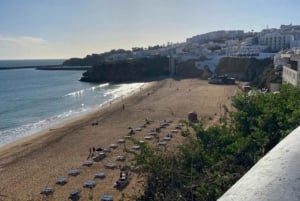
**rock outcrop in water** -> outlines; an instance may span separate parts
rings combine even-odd
[[[80,80],[86,82],[131,82],[142,81],[146,79],[152,78],[154,77],[165,76],[169,74],[169,60],[167,57],[163,57],[157,56],[158,57],[145,58],[114,62],[105,63],[93,66],[93,68],[85,72]]]

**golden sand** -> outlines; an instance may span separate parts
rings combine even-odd
[[[106,147],[113,143],[117,144],[117,140],[124,137],[128,132],[128,126],[135,128],[143,124],[146,117],[154,122],[142,131],[137,131],[135,135],[136,139],[143,139],[151,130],[156,128],[166,119],[173,120],[172,124],[161,133],[162,136],[170,131],[180,119],[186,119],[189,112],[196,111],[200,119],[205,119],[208,125],[218,121],[219,116],[222,111],[222,105],[226,104],[230,110],[230,99],[238,90],[237,86],[209,85],[206,81],[195,79],[176,80],[168,79],[153,83],[139,92],[92,113],[47,130],[41,133],[6,146],[0,149],[0,200],[12,200],[16,201],[35,200],[41,200],[45,199],[40,193],[43,187],[47,185],[54,188],[54,194],[45,200],[68,200],[69,193],[75,189],[81,190],[81,200],[99,200],[103,194],[112,194],[115,200],[121,199],[121,193],[130,194],[138,193],[141,188],[143,179],[133,174],[129,185],[121,192],[113,188],[113,183],[119,178],[120,169],[111,170],[104,168],[107,162],[116,163],[118,167],[125,164],[130,166],[130,155],[124,152],[124,147],[131,147],[133,142],[127,141],[114,150],[104,159],[100,162],[95,163],[90,167],[83,167],[82,163],[88,158],[90,148],[99,146]],[[92,190],[83,188],[84,181],[94,178],[95,172],[104,171],[107,178],[96,180],[96,187]],[[178,133],[168,144],[167,148],[176,146],[181,143],[183,139]],[[72,168],[78,168],[82,173],[76,177],[68,177],[68,172]],[[55,180],[60,177],[67,177],[69,182],[63,186],[56,185]],[[117,155],[124,155],[128,159],[124,162],[116,162]],[[97,122],[97,126],[91,124]]]

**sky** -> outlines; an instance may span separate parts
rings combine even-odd
[[[0,0],[0,59],[46,59],[55,58],[66,59],[72,57],[83,57],[88,54],[105,52],[114,49],[130,49],[134,47],[146,47],[159,44],[167,44],[167,42],[183,42],[188,38],[200,34],[218,30],[229,30],[260,31],[266,28],[278,28],[282,24],[300,24],[300,5],[298,0]]]

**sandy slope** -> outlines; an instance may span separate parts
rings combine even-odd
[[[29,138],[0,149],[0,200],[40,200],[44,199],[39,193],[45,185],[54,186],[55,194],[45,200],[66,200],[71,190],[76,189],[81,189],[82,200],[97,200],[104,194],[112,194],[117,201],[122,194],[111,186],[119,178],[119,169],[111,170],[105,169],[104,164],[108,162],[115,162],[119,166],[130,163],[129,159],[125,162],[116,162],[115,158],[119,155],[131,156],[124,153],[124,146],[129,147],[133,144],[128,141],[111,152],[102,162],[96,163],[91,167],[81,167],[82,163],[86,160],[89,154],[89,148],[97,146],[107,147],[112,143],[116,143],[118,139],[124,137],[128,131],[127,126],[135,128],[143,124],[146,117],[153,120],[152,124],[135,135],[138,139],[142,139],[151,129],[155,128],[166,119],[173,120],[173,124],[159,135],[163,136],[175,126],[179,119],[186,119],[189,111],[196,111],[201,118],[213,117],[211,122],[216,122],[223,104],[230,106],[230,97],[238,91],[237,86],[208,85],[207,82],[195,79],[177,80],[168,79],[154,83],[149,87],[136,94],[96,112],[44,132],[34,137]],[[94,190],[82,189],[83,182],[88,179],[92,179],[97,171],[102,171],[106,173],[106,178],[102,180],[96,180],[97,184]],[[73,168],[80,168],[81,174],[76,177],[69,177],[66,186],[55,186],[56,177],[67,176],[68,171]],[[122,191],[125,193],[137,193],[142,180],[135,175],[127,188]],[[174,147],[184,139],[179,134],[166,146]],[[97,126],[91,126],[92,122],[98,122]],[[122,104],[126,106],[122,110]]]

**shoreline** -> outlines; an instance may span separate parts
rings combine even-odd
[[[108,109],[115,104],[119,104],[126,99],[130,98],[130,97],[142,92],[140,89],[145,90],[151,87],[155,87],[156,86],[154,85],[158,83],[154,83],[150,82],[152,83],[145,83],[140,87],[133,90],[124,95],[114,98],[99,105],[89,111],[84,112],[84,114],[78,115],[73,116],[66,119],[61,122],[52,124],[43,128],[42,129],[27,136],[22,137],[6,144],[0,146],[0,160],[3,158],[3,156],[8,157],[6,156],[7,152],[11,152],[10,150],[24,145],[33,144],[37,141],[42,140],[42,138],[46,138],[49,133],[58,129],[59,129],[70,126],[71,125],[78,124],[83,120],[89,119],[93,119],[97,114],[103,110]],[[0,162],[0,173],[2,168],[3,164],[1,161]]]
[[[134,94],[122,98],[92,113],[49,129],[32,138],[28,138],[0,149],[0,177],[1,195],[7,196],[8,200],[44,200],[40,193],[43,187],[48,185],[54,187],[55,193],[48,200],[66,200],[70,192],[75,189],[81,189],[82,200],[88,200],[91,192],[81,187],[85,180],[93,178],[95,173],[99,171],[105,171],[106,179],[96,181],[97,185],[93,191],[94,200],[98,200],[103,194],[111,194],[116,200],[121,199],[122,195],[119,191],[113,188],[113,184],[119,177],[120,169],[110,170],[105,168],[105,162],[115,162],[119,167],[123,165],[131,165],[131,156],[124,152],[124,148],[133,146],[132,142],[128,141],[107,155],[101,162],[95,163],[90,167],[83,167],[82,162],[86,160],[91,147],[106,147],[128,134],[128,127],[137,128],[148,118],[154,122],[135,134],[136,139],[143,140],[150,130],[157,128],[166,118],[174,122],[169,129],[173,128],[180,119],[186,119],[189,112],[194,111],[198,113],[198,118],[209,124],[218,122],[220,115],[220,104],[226,104],[230,110],[230,97],[236,93],[238,86],[208,85],[206,81],[195,79],[188,79],[180,80],[167,79],[149,83],[149,87],[144,87],[142,91],[138,90]],[[137,194],[143,187],[143,179],[134,174],[130,184],[121,192],[127,194]],[[168,150],[173,150],[185,140],[180,134],[176,134],[168,145]],[[68,178],[68,183],[62,187],[55,185],[55,180],[62,176]],[[66,175],[71,168],[79,168],[81,173],[76,178]],[[116,162],[116,157],[124,154],[129,158],[122,162]],[[168,129],[159,134],[163,137]],[[94,121],[97,125],[91,126]],[[155,140],[148,143],[154,144]],[[121,109],[124,103],[125,108]]]
[[[24,138],[30,137],[37,134],[42,133],[50,129],[58,127],[62,124],[63,125],[68,122],[72,122],[74,120],[84,118],[84,116],[89,115],[98,111],[102,109],[102,108],[115,103],[116,102],[121,101],[124,99],[141,91],[141,89],[149,87],[152,84],[149,82],[145,82],[140,86],[136,86],[135,88],[127,90],[124,94],[118,95],[117,96],[105,101],[98,105],[95,105],[94,107],[82,112],[75,111],[73,115],[65,117],[61,119],[54,121],[50,121],[46,124],[34,129],[27,130],[23,135],[17,135],[16,139],[12,140],[8,142],[0,143],[0,149],[5,146],[9,144],[13,143]],[[59,114],[51,117],[51,116],[47,117],[46,119],[50,119],[53,117],[56,117],[63,113]],[[17,129],[22,127],[25,125],[19,125],[18,127],[8,129]],[[35,124],[39,122],[37,122],[33,122],[29,124]],[[67,111],[63,111],[64,114]],[[138,83],[133,83],[136,84]]]

